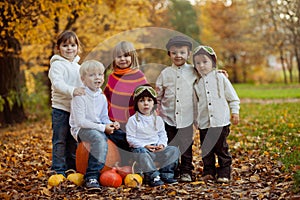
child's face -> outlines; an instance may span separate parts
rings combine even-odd
[[[213,66],[212,61],[208,56],[203,54],[199,54],[199,55],[194,56],[194,60],[195,64],[194,62],[195,67],[197,70],[201,75],[205,75],[209,73],[209,72],[213,70]]]
[[[152,98],[150,97],[143,97],[139,99],[137,103],[139,111],[143,114],[147,116],[151,115],[152,109],[153,111],[154,103],[154,102]]]
[[[177,66],[182,66],[187,60],[190,55],[189,47],[187,46],[171,46],[169,50],[170,54],[171,62]]]
[[[116,57],[115,58],[115,62],[116,66],[117,66],[122,69],[123,69],[127,68],[131,66],[132,62],[131,56],[127,53],[125,53]]]
[[[87,72],[82,78],[83,83],[91,90],[93,91],[97,91],[102,85],[104,81],[104,72],[102,70],[98,69],[94,69],[92,70],[87,70]]]
[[[71,40],[67,40],[67,41],[62,43],[57,47],[59,52],[61,56],[68,60],[72,62],[76,56],[78,52],[78,47],[74,40],[75,39],[69,39]]]

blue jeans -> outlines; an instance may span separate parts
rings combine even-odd
[[[53,108],[52,109],[52,128],[53,132],[52,141],[52,165],[51,169],[55,171],[59,174],[63,174],[65,177],[65,171],[69,169],[76,169],[76,165],[75,161],[77,144],[76,140],[73,137],[70,132],[70,128],[69,121],[70,113],[59,109]]]
[[[178,148],[173,146],[167,146],[163,151],[155,152],[150,152],[148,149],[144,148],[133,148],[132,150],[134,154],[138,164],[138,172],[143,172],[145,177],[145,182],[147,182],[154,179],[155,177],[159,175],[162,179],[174,178],[174,171],[177,165],[177,162],[179,158],[180,154],[180,152]],[[156,162],[159,166],[159,170],[157,170]]]
[[[100,171],[104,166],[105,165],[106,157],[108,149],[107,138],[104,132],[101,132],[97,130],[91,129],[87,129],[81,128],[78,133],[78,138],[79,136],[80,141],[82,141],[90,143],[90,150],[89,154],[88,165],[85,176],[85,179],[99,179]]]

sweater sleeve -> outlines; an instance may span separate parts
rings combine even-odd
[[[157,116],[157,122],[159,122],[157,127],[159,127],[158,134],[159,139],[158,144],[163,144],[166,148],[168,140],[168,139],[165,128],[164,123],[161,117]]]
[[[67,84],[64,80],[64,69],[59,63],[61,62],[53,62],[50,67],[48,76],[52,84],[52,87],[56,90],[71,97],[73,96],[73,92],[75,88],[75,87],[72,86]]]
[[[223,79],[224,83],[225,97],[228,103],[231,110],[231,113],[238,114],[239,114],[240,104],[240,100],[235,90],[230,82],[228,78],[226,78],[223,74],[224,78]]]
[[[136,130],[137,124],[136,126],[135,121],[133,117],[130,117],[128,120],[127,124],[126,125],[126,136],[127,142],[128,142],[130,147],[137,148],[143,147],[143,145],[142,147],[137,139],[136,140],[137,128]]]

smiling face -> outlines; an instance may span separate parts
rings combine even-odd
[[[90,90],[95,91],[96,91],[101,88],[101,87],[104,82],[104,70],[102,70],[98,68],[92,68],[87,70],[84,76],[82,76],[82,80],[83,82]]]
[[[196,69],[201,75],[205,75],[209,73],[209,72],[213,70],[213,64],[211,59],[206,55],[202,54],[199,54],[194,56],[194,64]]]
[[[60,43],[60,44],[57,48],[59,52],[60,55],[66,59],[72,62],[78,53],[78,45],[76,43],[74,38],[70,38],[70,39],[65,41],[65,42]]]
[[[169,55],[173,64],[175,64],[177,66],[182,66],[187,60],[190,54],[189,47],[187,46],[171,46],[169,50]]]
[[[137,102],[139,112],[140,112],[145,115],[148,116],[150,116],[154,107],[154,100],[150,97],[144,96],[146,97],[141,97]]]
[[[114,59],[115,65],[120,68],[123,69],[128,68],[130,67],[132,63],[132,59],[130,54],[128,53],[123,53],[125,54],[117,55]]]

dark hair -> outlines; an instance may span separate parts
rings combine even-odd
[[[136,96],[135,95],[134,93],[134,108],[135,111],[139,111],[138,107],[137,103],[138,104],[139,99],[143,98],[144,97],[149,97],[153,99],[154,103],[154,111],[156,108],[157,100],[155,96],[152,95],[154,94],[152,94],[146,89],[141,92],[141,93]],[[143,87],[145,86],[150,88],[155,91],[151,86],[150,84],[145,84],[141,85],[137,87],[136,88],[134,92],[135,93],[136,92],[138,88]]]
[[[56,46],[59,47],[59,45],[66,42],[70,40],[72,40],[76,43],[78,48],[78,52],[82,51],[81,50],[81,44],[75,32],[68,30],[62,32],[58,35],[57,39]]]

